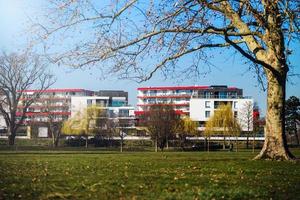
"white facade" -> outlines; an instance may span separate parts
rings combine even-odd
[[[6,129],[6,124],[3,116],[0,114],[0,131],[2,129]]]
[[[108,103],[109,97],[88,96],[80,96],[78,97],[71,97],[71,117],[73,117],[77,114],[76,113],[83,111],[86,108],[91,105],[97,105],[101,107],[108,107]]]
[[[253,99],[248,98],[238,99],[214,99],[196,98],[192,98],[190,101],[190,117],[193,121],[206,122],[214,113],[214,112],[221,103],[228,103],[232,105],[232,110],[235,116],[241,127],[242,131],[252,131],[253,129],[253,124],[252,120],[253,114]],[[204,130],[204,123],[203,126],[198,128],[201,130]]]
[[[89,96],[83,96],[79,97],[71,97],[71,117],[73,117],[77,113],[82,111],[86,108],[91,105],[98,105],[96,106],[102,107],[108,111],[109,117],[110,115],[112,119],[114,117],[112,116],[121,117],[134,117],[134,107],[130,106],[109,106],[109,97]],[[125,102],[126,101],[125,97],[112,97],[113,100]]]
[[[80,97],[72,97],[71,100],[71,117],[75,116],[78,112],[81,112],[89,106],[94,105],[100,106],[101,107],[106,111],[106,115],[109,119],[128,120],[129,120],[126,126],[134,126],[134,121],[135,117],[134,112],[135,108],[131,106],[109,106],[109,97],[89,96],[84,96]],[[126,101],[125,97],[114,97],[111,99],[118,101]]]

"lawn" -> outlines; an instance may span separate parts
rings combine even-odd
[[[253,154],[249,152],[169,152],[162,153],[140,152],[130,152],[124,153],[96,151],[74,152],[70,151],[66,152],[60,151],[25,152],[1,151],[0,156],[0,199],[224,199],[300,199],[300,162],[251,161]],[[293,150],[299,158],[300,150]]]

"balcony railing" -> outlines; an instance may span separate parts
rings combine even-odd
[[[253,98],[249,96],[231,95],[199,95],[195,94],[191,96],[193,97],[191,98],[207,99],[250,99]]]

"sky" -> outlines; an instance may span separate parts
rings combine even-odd
[[[253,97],[260,107],[263,117],[266,109],[266,92],[262,91],[258,86],[255,75],[247,70],[249,65],[244,64],[240,56],[223,53],[219,55],[217,51],[213,61],[214,66],[209,74],[198,79],[187,79],[183,80],[171,79],[165,79],[160,73],[156,74],[151,80],[139,84],[130,80],[119,80],[112,75],[101,79],[99,69],[94,68],[88,69],[78,69],[74,70],[67,66],[49,66],[50,70],[56,75],[57,79],[56,83],[51,88],[81,88],[93,90],[103,90],[107,89],[124,90],[129,92],[129,104],[135,105],[137,101],[137,87],[156,86],[203,85],[225,85],[237,87],[243,89],[244,95]],[[8,52],[12,52],[20,50],[29,42],[30,34],[29,27],[33,16],[41,15],[42,9],[41,0],[0,0],[0,51]],[[294,95],[300,98],[300,78],[294,77],[289,79],[287,86],[287,97]],[[291,61],[294,73],[300,74],[300,51],[294,51]],[[294,45],[294,49],[300,49],[299,43]]]

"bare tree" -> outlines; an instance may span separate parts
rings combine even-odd
[[[15,141],[16,133],[19,127],[23,124],[26,114],[28,107],[40,96],[43,91],[51,86],[54,82],[53,75],[47,72],[45,64],[42,59],[37,56],[33,56],[28,53],[17,55],[19,54],[12,54],[8,55],[3,52],[0,57],[0,91],[1,95],[0,106],[0,114],[4,117],[7,128],[9,145],[14,145]],[[23,92],[31,88],[38,89],[31,94]]]
[[[243,106],[243,108],[241,112],[243,113],[242,116],[243,117],[239,120],[241,121],[240,125],[244,126],[241,128],[245,128],[247,130],[246,133],[247,140],[246,143],[246,147],[248,150],[249,146],[249,136],[253,130],[253,123],[254,119],[253,112],[254,112],[253,107],[253,103],[250,101],[246,101]]]
[[[55,113],[57,106],[67,108],[67,103],[65,102],[61,105],[57,105],[54,95],[47,95],[45,99],[42,104],[43,106],[43,110],[41,111],[45,113],[46,123],[49,129],[49,132],[52,138],[52,141],[53,147],[57,147],[60,139],[62,126],[64,121],[67,120],[67,117],[61,116]]]
[[[180,116],[175,113],[175,111],[171,105],[167,104],[155,104],[150,107],[149,111],[148,111],[142,116],[144,123],[144,124],[147,128],[150,134],[152,140],[154,141],[155,145],[155,152],[157,152],[158,148],[158,147],[163,151],[167,143],[167,142],[171,136],[175,134],[180,118]]]
[[[51,20],[49,24],[38,24],[39,38],[52,44],[58,34],[62,34],[66,42],[69,35],[72,39],[73,46],[60,54],[55,60],[76,67],[91,66],[103,63],[102,71],[117,73],[123,78],[131,78],[141,81],[150,79],[154,73],[160,70],[168,77],[175,72],[189,74],[194,71],[198,76],[201,71],[199,67],[200,60],[209,65],[208,58],[212,56],[205,49],[226,48],[235,50],[249,62],[250,69],[256,72],[258,81],[263,83],[265,77],[267,82],[267,106],[265,144],[257,159],[270,159],[287,160],[295,158],[287,148],[285,136],[284,113],[287,74],[289,70],[288,56],[292,53],[293,42],[299,37],[300,8],[300,1],[296,0],[174,0],[148,1],[132,0],[114,1],[106,7],[102,2],[83,0],[48,0],[52,3],[47,18]],[[193,54],[193,61],[189,66],[179,61],[189,54]],[[78,30],[76,35],[73,28]]]
[[[262,121],[265,121],[261,119],[260,118],[260,111],[259,107],[257,103],[254,103],[253,110],[254,110],[253,113],[253,128],[252,135],[253,139],[252,146],[252,153],[256,152],[255,151],[255,145],[256,147],[255,139],[256,135],[260,132],[263,132],[263,128]]]
[[[118,137],[120,137],[120,152],[123,152],[123,148],[124,138],[126,136],[122,129],[122,124],[121,126],[120,122],[118,118],[110,118],[112,119],[108,119],[106,123],[108,131],[107,132],[107,138],[115,136]]]

